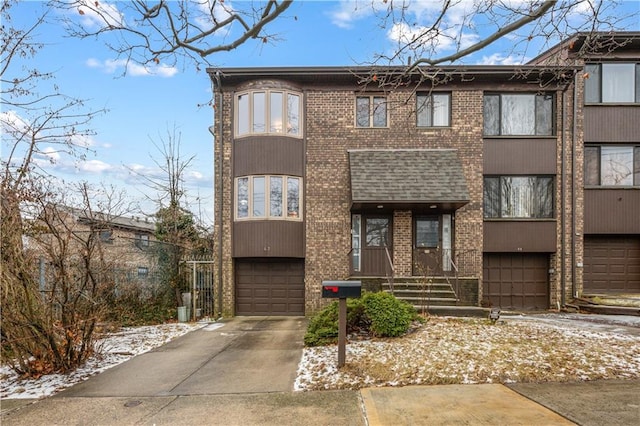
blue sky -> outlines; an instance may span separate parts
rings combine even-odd
[[[153,70],[142,70],[131,66],[123,77],[123,63],[115,61],[115,55],[99,40],[89,39],[81,40],[65,37],[61,21],[53,19],[51,23],[39,28],[36,37],[47,44],[30,63],[45,71],[55,71],[56,83],[64,94],[88,100],[87,106],[94,109],[106,108],[109,112],[94,119],[91,126],[97,132],[88,143],[94,152],[82,163],[59,155],[47,167],[52,174],[68,181],[86,180],[93,183],[104,182],[125,188],[132,199],[142,200],[149,192],[129,170],[134,169],[148,175],[157,174],[157,168],[152,158],[162,159],[152,142],[160,143],[170,129],[176,128],[181,136],[181,151],[185,158],[195,156],[187,177],[188,202],[190,209],[208,223],[213,222],[213,140],[207,128],[214,123],[211,108],[198,106],[208,102],[211,95],[210,82],[204,70],[198,72],[193,68],[172,68],[164,65]],[[216,54],[208,59],[216,66],[225,67],[352,65],[371,61],[375,53],[391,51],[395,43],[392,28],[381,28],[367,1],[296,1],[267,31],[277,35],[278,41],[270,44],[252,40],[235,51]],[[466,63],[516,63],[524,60],[512,53],[513,39],[506,39],[466,59]],[[30,21],[43,4],[39,2],[25,2],[15,7],[14,24],[20,26]],[[421,1],[409,11],[419,21],[429,22],[434,2]],[[615,13],[640,13],[640,0],[623,2],[623,8]],[[524,53],[525,59],[533,57],[540,51],[540,43],[534,41]],[[640,31],[639,14],[634,19],[625,21],[625,29]],[[443,45],[441,51],[449,54],[454,47]],[[146,202],[145,209],[150,214],[155,208]]]

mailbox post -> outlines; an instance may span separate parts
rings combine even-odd
[[[338,368],[345,366],[346,350],[347,309],[346,297],[357,298],[361,296],[361,281],[323,281],[322,286],[322,298],[337,298],[339,301],[339,313],[338,336]]]

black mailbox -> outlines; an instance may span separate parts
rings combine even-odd
[[[361,295],[361,281],[322,281],[322,298],[359,298]]]

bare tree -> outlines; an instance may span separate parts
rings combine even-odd
[[[284,14],[291,4],[292,0],[245,1],[235,2],[221,0],[175,1],[150,1],[138,0],[127,2],[108,2],[84,0],[64,1],[53,1],[56,7],[71,11],[66,20],[72,36],[81,38],[104,36],[108,47],[117,54],[117,58],[146,66],[164,63],[174,67],[182,57],[193,60],[197,67],[208,62],[208,58],[215,53],[232,50],[251,39],[266,43],[275,39],[276,35],[268,33],[266,28],[268,24]]]

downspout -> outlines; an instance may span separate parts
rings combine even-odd
[[[215,110],[218,114],[218,136],[216,142],[219,148],[218,159],[218,186],[218,195],[217,199],[218,205],[218,214],[217,216],[219,229],[218,236],[218,287],[217,291],[218,317],[222,317],[222,310],[223,272],[222,249],[224,224],[223,219],[223,162],[224,154],[223,150],[224,146],[223,129],[223,95],[221,87],[220,75],[220,71],[216,71],[212,80],[212,90],[215,100],[216,90],[219,96],[217,101],[214,102]],[[215,138],[215,126],[210,126],[209,130]]]
[[[573,107],[572,130],[572,212],[571,234],[572,246],[572,250],[571,254],[572,264],[571,271],[572,269],[572,297],[577,299],[576,270],[576,246],[575,242],[576,236],[576,201],[575,197],[576,191],[576,167],[575,165],[576,151],[577,113],[577,95],[578,73],[574,71],[573,96]]]

